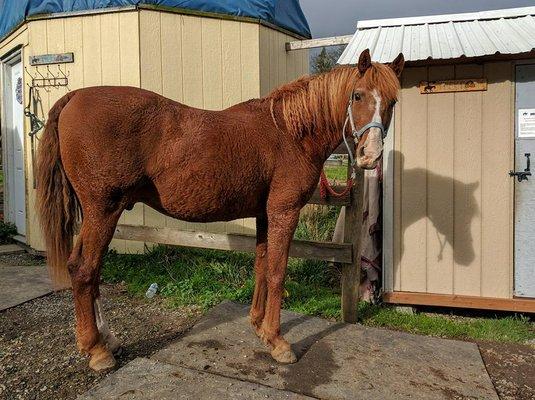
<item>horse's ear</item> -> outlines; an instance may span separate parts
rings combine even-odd
[[[370,54],[369,49],[365,49],[360,55],[358,63],[358,69],[361,75],[364,75],[368,68],[370,68],[372,63]]]
[[[400,53],[396,58],[390,65],[390,66],[397,76],[398,78],[400,77],[404,67],[405,62],[403,53]]]

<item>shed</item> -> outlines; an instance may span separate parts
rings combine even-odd
[[[530,176],[530,157],[535,156],[535,6],[474,13],[362,21],[358,23],[356,32],[339,60],[341,64],[356,63],[361,50],[369,48],[374,61],[390,62],[402,51],[407,61],[402,77],[402,87],[384,152],[384,223],[383,265],[384,300],[392,303],[535,312],[535,176]]]
[[[29,104],[29,111],[43,121],[54,102],[67,92],[82,87],[102,85],[128,85],[148,89],[189,105],[209,109],[222,109],[245,100],[265,95],[274,87],[308,73],[308,51],[285,53],[285,43],[293,39],[301,39],[310,37],[308,25],[297,0],[285,1],[246,1],[164,0],[60,1],[27,0],[18,2],[0,2],[1,127],[3,148],[2,161],[4,173],[5,219],[16,224],[19,234],[16,238],[38,251],[44,248],[35,210],[35,191],[33,155],[39,134],[32,140],[30,118],[24,117],[24,107]],[[123,214],[120,224],[178,227],[182,229],[230,233],[254,232],[254,219],[210,224],[192,224],[168,218],[141,204],[137,204],[134,209]],[[143,251],[143,243],[115,239],[111,245],[119,251]]]

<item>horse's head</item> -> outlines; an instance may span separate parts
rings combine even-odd
[[[397,92],[399,88],[399,80],[404,64],[403,54],[399,54],[397,58],[389,65],[385,65],[377,63],[372,63],[369,51],[367,49],[361,53],[358,63],[359,78],[355,85],[350,97],[348,109],[348,119],[352,121],[353,135],[357,144],[355,157],[357,166],[364,169],[374,169],[382,153],[384,136],[388,130],[397,96]]]

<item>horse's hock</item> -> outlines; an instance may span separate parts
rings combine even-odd
[[[319,399],[397,399],[414,398],[414,393],[418,393],[418,399],[498,399],[476,345],[472,343],[428,337],[356,325],[331,322],[286,311],[282,312],[282,331],[290,341],[299,361],[292,365],[279,365],[272,360],[266,348],[259,342],[247,323],[248,306],[225,302],[211,311],[184,337],[147,359],[140,357],[105,379],[81,398],[86,399],[117,398],[123,396],[134,399],[201,399],[206,400],[226,398]]]

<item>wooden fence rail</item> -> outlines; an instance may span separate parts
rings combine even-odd
[[[255,252],[256,239],[255,235],[233,234],[223,234],[204,232],[183,231],[178,229],[161,227],[154,227],[127,225],[118,225],[115,232],[114,238],[118,239],[131,240],[187,247],[250,252]],[[345,264],[352,263],[352,245],[344,243],[340,244],[328,242],[293,240],[290,249],[290,257],[327,261]]]

